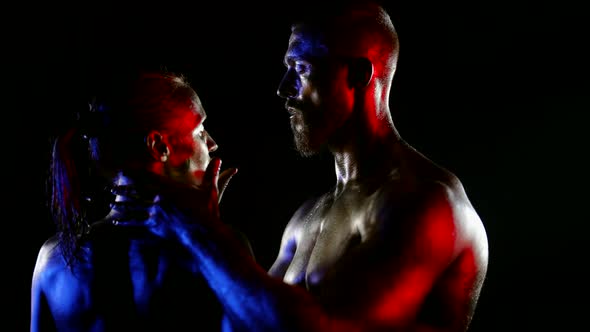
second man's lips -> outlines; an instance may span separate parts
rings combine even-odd
[[[291,102],[287,102],[286,104],[285,102],[285,108],[290,114],[294,114],[295,113],[300,112],[300,110],[295,103]]]

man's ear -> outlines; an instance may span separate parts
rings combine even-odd
[[[348,77],[350,88],[363,88],[369,85],[373,77],[374,73],[374,67],[371,61],[364,57],[360,57],[352,60],[349,65],[349,73]]]
[[[146,139],[146,143],[148,150],[150,154],[154,159],[159,161],[166,162],[168,158],[170,151],[166,138],[158,131],[152,130],[147,134]]]

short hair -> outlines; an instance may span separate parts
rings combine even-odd
[[[149,131],[156,130],[168,134],[172,139],[188,135],[196,126],[197,117],[191,117],[187,110],[193,109],[193,105],[198,99],[197,94],[190,84],[187,78],[181,74],[166,71],[141,70],[116,76],[105,84],[105,88],[99,88],[91,102],[91,108],[87,115],[95,121],[91,123],[82,121],[83,125],[81,129],[85,131],[90,140],[91,145],[98,145],[109,152],[94,157],[98,159],[108,159],[109,166],[116,169],[123,168],[127,160],[140,158],[142,153],[138,148]]]
[[[338,55],[367,57],[375,67],[375,76],[384,79],[391,79],[396,67],[399,51],[399,42],[396,30],[389,14],[380,1],[343,0],[338,2],[331,2],[321,5],[310,5],[311,7],[303,7],[292,16],[292,32],[302,26],[313,29],[318,29],[325,32],[330,44],[329,48],[334,50]]]
[[[60,247],[67,262],[81,258],[80,243],[82,236],[87,232],[89,223],[103,216],[102,212],[107,208],[110,193],[104,185],[120,171],[135,171],[133,165],[146,163],[150,158],[144,139],[151,129],[167,134],[177,153],[190,154],[193,150],[191,135],[193,129],[197,126],[198,116],[193,107],[198,98],[197,94],[183,75],[165,71],[140,70],[129,72],[124,71],[114,75],[97,88],[89,110],[80,110],[78,123],[63,134],[53,138],[53,150],[50,157],[50,167],[47,182],[48,204],[60,238]]]

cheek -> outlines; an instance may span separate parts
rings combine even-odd
[[[197,170],[192,173],[192,183],[195,185],[200,186],[203,181],[203,179],[205,172],[204,170]]]
[[[348,83],[344,77],[340,78],[342,79],[336,81],[326,92],[327,98],[329,100],[331,109],[338,109],[340,113],[348,114],[352,111],[354,104],[354,90],[349,87]]]
[[[191,171],[193,172],[204,171],[206,168],[210,160],[209,154],[207,146],[203,143],[197,142],[194,147],[193,153],[191,157]]]
[[[344,119],[348,118],[353,109],[354,104],[353,91],[342,85],[331,85],[314,91],[310,96],[310,99],[317,109],[317,116],[320,116],[328,121],[332,123],[337,123]]]
[[[171,153],[169,159],[174,167],[179,167],[187,164],[187,160],[189,160],[192,156],[194,154],[195,146],[194,142],[191,136],[185,135],[187,136],[174,136],[170,137],[169,141],[171,148]]]
[[[205,172],[210,160],[207,149],[200,144],[196,144],[193,155],[189,159],[189,169],[188,171],[192,178],[192,182],[197,185],[200,185],[204,176]]]

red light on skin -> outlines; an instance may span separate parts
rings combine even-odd
[[[70,154],[72,149],[69,145],[72,145],[74,137],[79,131],[75,128],[71,128],[58,142],[59,146],[57,150],[60,155],[60,159],[62,160],[64,169],[60,171],[64,174],[72,174],[71,178],[65,178],[64,176],[60,176],[61,183],[57,184],[57,188],[61,188],[61,193],[54,192],[54,195],[63,195],[63,201],[71,204],[75,210],[80,210],[80,202],[78,197],[79,185],[77,181],[73,180],[77,175],[77,171],[74,159]]]
[[[429,282],[429,278],[428,273],[418,270],[404,272],[404,275],[396,277],[398,286],[393,287],[388,293],[384,294],[381,300],[377,306],[374,315],[377,321],[382,321],[401,322],[409,318],[407,313],[415,310],[423,295],[424,289]]]
[[[413,225],[402,237],[406,240],[398,246],[402,251],[397,254],[397,258],[391,263],[394,269],[394,273],[389,280],[390,286],[386,286],[380,300],[376,304],[371,314],[376,321],[388,322],[388,325],[405,325],[416,317],[429,293],[434,291],[439,292],[437,285],[452,286],[456,284],[455,280],[445,281],[441,278],[453,260],[457,246],[455,219],[449,202],[446,197],[436,205],[423,212],[413,220],[407,221]],[[454,289],[449,291],[452,298],[456,297]],[[458,303],[453,299],[448,303]],[[451,271],[457,271],[454,267]]]

